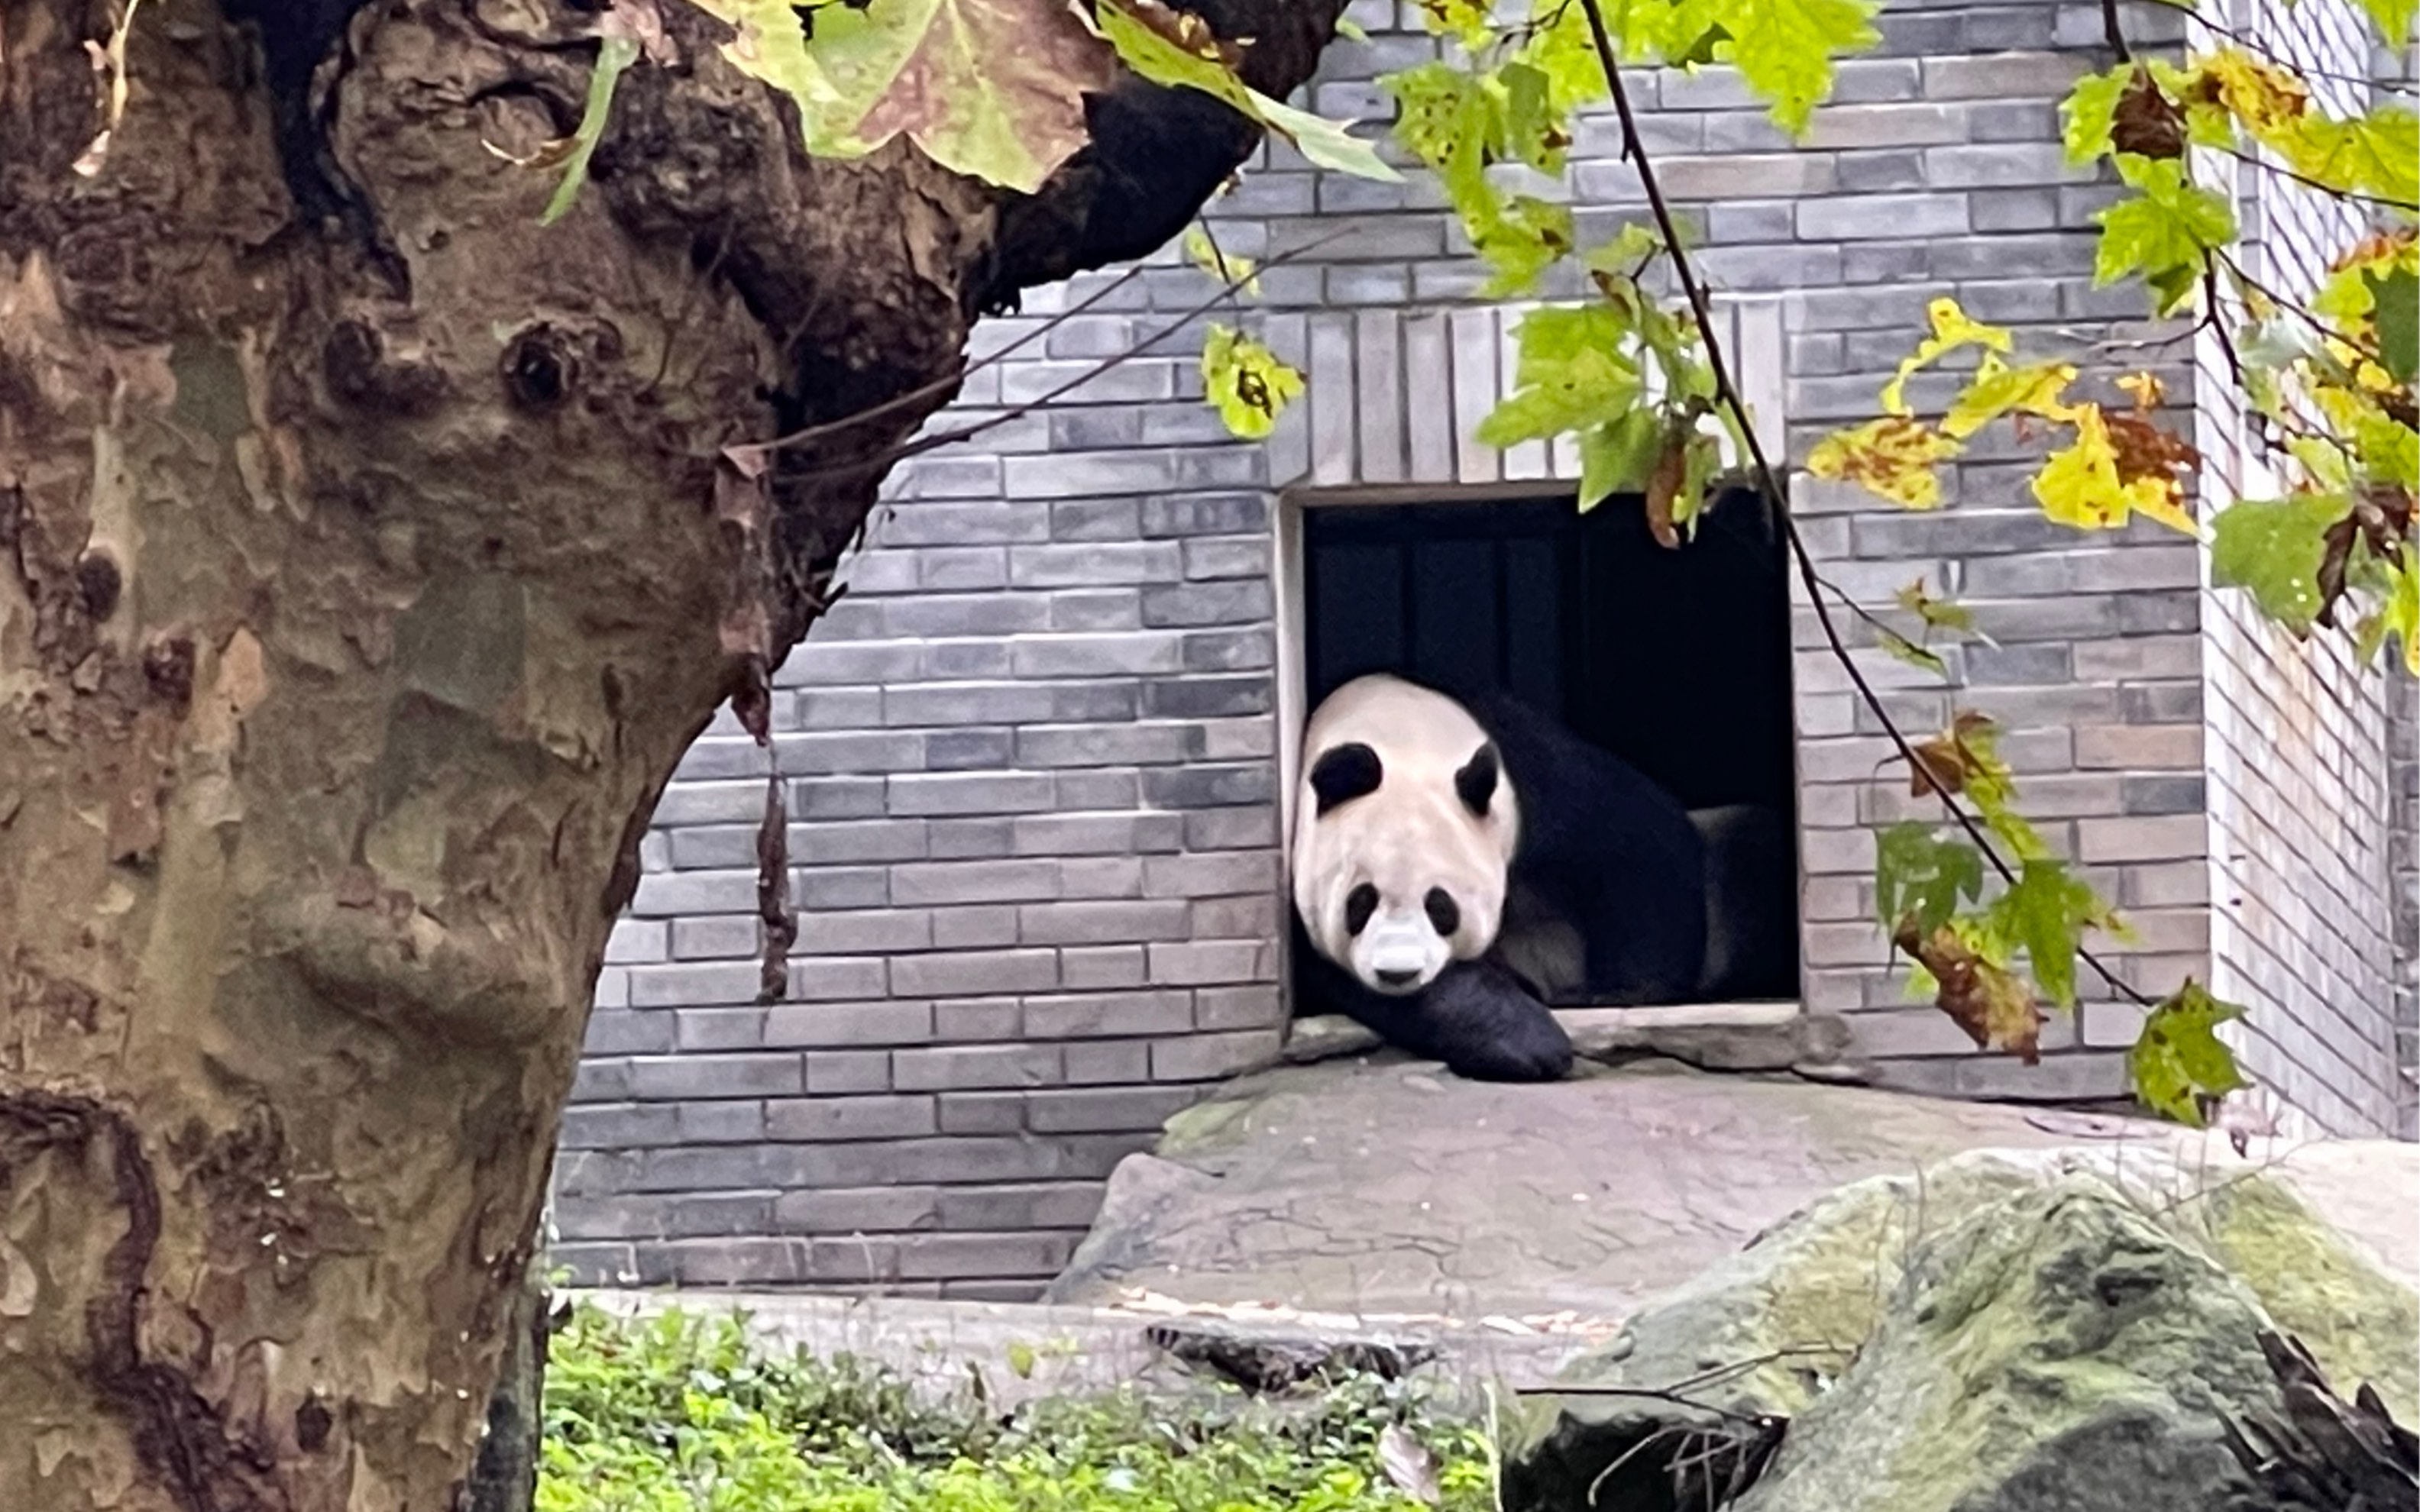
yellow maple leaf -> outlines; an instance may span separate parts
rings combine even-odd
[[[2221,106],[2236,116],[2257,137],[2266,139],[2291,127],[2307,110],[2310,99],[2301,80],[2289,69],[2255,57],[2241,49],[2226,46],[2204,57],[2198,69],[2200,83]]]
[[[1942,428],[1947,435],[1963,440],[2005,414],[2016,411],[2056,421],[2071,420],[2073,410],[2061,401],[2065,391],[2078,374],[2071,363],[2050,362],[2010,367],[1995,352],[1986,351],[1974,377],[1945,415]]]
[[[2119,456],[2107,420],[2098,403],[2078,406],[2071,416],[2077,433],[2071,444],[2053,454],[2032,482],[2031,490],[2046,515],[2053,520],[2083,530],[2119,529],[2139,513],[2187,534],[2198,536],[2201,529],[2184,506],[2180,488],[2174,476],[2151,471],[2130,478],[2121,474]]]
[[[1956,456],[1962,450],[1957,441],[1912,419],[1893,414],[1828,437],[1814,448],[1808,458],[1809,471],[1819,477],[1854,483],[1880,497],[1915,509],[1932,509],[1942,502],[1942,488],[1934,468],[1938,462]]]
[[[1976,321],[1966,314],[1954,299],[1943,297],[1931,301],[1927,311],[1933,332],[1919,344],[1915,353],[1900,363],[1896,376],[1881,393],[1881,408],[1893,416],[1907,416],[1912,412],[1905,401],[1904,388],[1916,372],[1951,351],[1969,345],[1980,345],[1992,351],[2005,353],[2010,349],[2011,336],[2008,330]]]

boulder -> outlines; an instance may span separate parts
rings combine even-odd
[[[2220,1503],[2234,1463],[2222,1436],[2222,1419],[2272,1404],[2275,1386],[2258,1342],[2267,1319],[2252,1291],[2110,1185],[2089,1177],[2072,1177],[1978,1211],[1922,1251],[1871,1338],[1834,1385],[1794,1420],[1769,1469],[1735,1505],[1746,1512],[2208,1512]]]
[[[1993,1499],[2001,1485],[2055,1487],[2054,1441],[2077,1434],[2125,1462],[2182,1476],[2217,1473],[2218,1405],[2250,1406],[2273,1395],[2257,1339],[2270,1326],[2300,1336],[2334,1379],[2366,1383],[2408,1424],[2420,1396],[2420,1299],[2365,1246],[2319,1216],[2281,1174],[2254,1165],[2219,1172],[2160,1147],[1976,1151],[1841,1188],[1640,1309],[1613,1339],[1568,1365],[1556,1390],[1526,1403],[1507,1449],[1508,1507],[1647,1509],[1702,1504],[1703,1487],[1675,1504],[1670,1466],[1694,1458],[1721,1479],[1762,1453],[1768,1419],[1795,1419],[1761,1488],[1799,1485],[1805,1491],[1757,1490],[1739,1506],[1782,1512],[1807,1507],[2013,1512],[2037,1506],[2088,1512],[2104,1503]],[[1810,1455],[1854,1466],[1937,1445],[1999,1457],[1961,1485],[1979,1501],[1838,1499]],[[1926,1403],[1947,1416],[1908,1443],[1890,1438]],[[1947,1472],[1924,1463],[1908,1473],[1927,1485]],[[1870,1410],[1893,1420],[1859,1427],[1847,1420]],[[2169,1503],[2107,1502],[2133,1512]]]

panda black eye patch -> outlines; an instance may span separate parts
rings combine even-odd
[[[1439,936],[1450,936],[1456,933],[1461,921],[1459,908],[1452,897],[1442,888],[1432,887],[1424,898],[1424,910]]]
[[[1486,815],[1499,779],[1499,761],[1494,745],[1485,743],[1455,775],[1454,782],[1457,795],[1466,807],[1475,815],[1481,817]]]
[[[1383,781],[1384,768],[1379,757],[1370,746],[1356,742],[1333,747],[1321,754],[1310,772],[1310,781],[1316,796],[1316,812],[1324,815],[1341,804],[1374,793]]]
[[[1364,930],[1373,916],[1379,902],[1379,893],[1373,884],[1364,882],[1354,888],[1348,895],[1345,904],[1345,923],[1349,934],[1357,937]]]

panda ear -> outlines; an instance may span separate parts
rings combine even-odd
[[[1468,763],[1456,772],[1454,781],[1457,794],[1466,807],[1477,817],[1486,817],[1499,780],[1499,759],[1492,743],[1481,747]]]
[[[1378,756],[1369,746],[1357,742],[1334,747],[1322,753],[1311,769],[1309,779],[1316,796],[1317,814],[1324,815],[1341,804],[1366,795],[1379,789],[1385,771]]]

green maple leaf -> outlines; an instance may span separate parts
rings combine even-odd
[[[1931,825],[1912,821],[1896,825],[1879,836],[1877,850],[1877,900],[1884,927],[1896,931],[1904,919],[1914,917],[1919,936],[1926,936],[1949,924],[1962,903],[1979,897],[1984,881],[1981,853],[1964,840],[1940,839]]]
[[[1873,8],[1862,0],[1738,0],[1724,8],[1719,23],[1731,35],[1730,58],[1749,87],[1769,102],[1774,120],[1794,134],[1805,131],[1814,106],[1830,93],[1834,58],[1837,54],[1864,48],[1879,39],[1870,23]]]
[[[610,115],[611,103],[620,76],[638,58],[640,48],[634,37],[611,33],[602,39],[598,58],[593,69],[582,116],[573,137],[574,145],[556,191],[541,216],[541,224],[552,224],[568,211],[587,176],[589,164]]]
[[[2096,286],[2105,286],[2139,270],[2161,297],[2161,313],[2174,309],[2201,272],[2208,252],[2230,244],[2238,233],[2233,210],[2223,197],[2186,179],[2181,160],[2118,154],[2120,177],[2139,193],[2100,211],[2094,219],[2103,227],[2094,271]]]
[[[1525,314],[1516,332],[1519,349],[1514,389],[1477,427],[1477,440],[1489,447],[1503,449],[1525,440],[1552,438],[1618,419],[1635,405],[1642,390],[1638,370],[1620,350],[1630,325],[1610,304],[1543,307]]]
[[[2078,165],[2094,162],[2112,151],[2116,114],[2120,100],[2134,78],[2135,65],[2122,62],[2109,72],[2088,75],[2078,81],[2060,108],[2063,120],[2063,138],[2069,162]]]
[[[2391,46],[2398,49],[2406,47],[2413,40],[2413,26],[2415,16],[2420,16],[2420,0],[2359,0],[2360,7],[2369,17],[2381,38]]]
[[[1268,437],[1283,409],[1305,391],[1303,377],[1258,339],[1216,323],[1209,328],[1201,360],[1205,393],[1233,434],[1245,439]]]
[[[2176,994],[2150,1010],[2128,1056],[2129,1073],[2138,1099],[2156,1112],[2197,1129],[2205,1123],[2199,1099],[2219,1097],[2249,1087],[2230,1048],[2215,1033],[2219,1026],[2243,1017],[2243,1009],[2213,998],[2202,986],[2189,979]]]
[[[1108,41],[1121,62],[1141,78],[1170,88],[1191,88],[1218,99],[1257,123],[1289,140],[1311,163],[1368,179],[1400,182],[1401,176],[1380,159],[1370,143],[1352,136],[1344,124],[1287,105],[1253,89],[1243,81],[1189,12],[1175,12],[1158,0],[1099,0],[1095,19],[1099,36]],[[1047,8],[1049,0],[1021,0],[1024,5]]]
[[[735,25],[739,35],[722,50],[738,68],[783,90],[798,106],[807,150],[820,157],[862,157],[904,133],[937,162],[958,173],[1030,193],[1088,140],[1083,96],[1107,89],[1112,77],[1109,52],[1073,8],[1039,0],[887,0],[861,7],[830,5],[816,8],[813,40],[788,0],[699,0],[701,9]]]
[[[2216,585],[2245,589],[2267,616],[2298,632],[2307,630],[2324,603],[2318,578],[2328,548],[2323,534],[2348,515],[2349,500],[2337,495],[2307,494],[2278,501],[2241,501],[2221,511],[2211,519],[2211,573]]]
[[[2420,277],[2408,268],[2398,268],[2382,275],[2372,270],[2364,276],[2372,298],[2373,318],[2381,364],[2398,382],[2410,385],[2420,373]]]
[[[1611,494],[1643,490],[1665,447],[1665,425],[1653,409],[1637,409],[1613,421],[1597,424],[1580,431],[1578,441],[1581,470],[1578,501],[1579,511],[1586,514]]]
[[[1544,272],[1571,252],[1577,237],[1572,209],[1567,206],[1527,195],[1516,195],[1506,201],[1484,224],[1471,227],[1475,248],[1494,271],[1480,292],[1482,299],[1506,299],[1532,291]]]
[[[2018,881],[1994,902],[1992,912],[1995,933],[2026,950],[2036,982],[2059,1007],[2071,1009],[2075,1002],[2076,964],[2083,929],[2112,921],[2112,912],[2090,886],[2072,875],[2062,862],[2045,857],[2026,859]]]
[[[2420,116],[2401,107],[2384,106],[2359,116],[2339,120],[2309,113],[2296,118],[2292,130],[2269,139],[2296,171],[2332,190],[2368,193],[2391,201],[2408,214],[2420,212]]]

